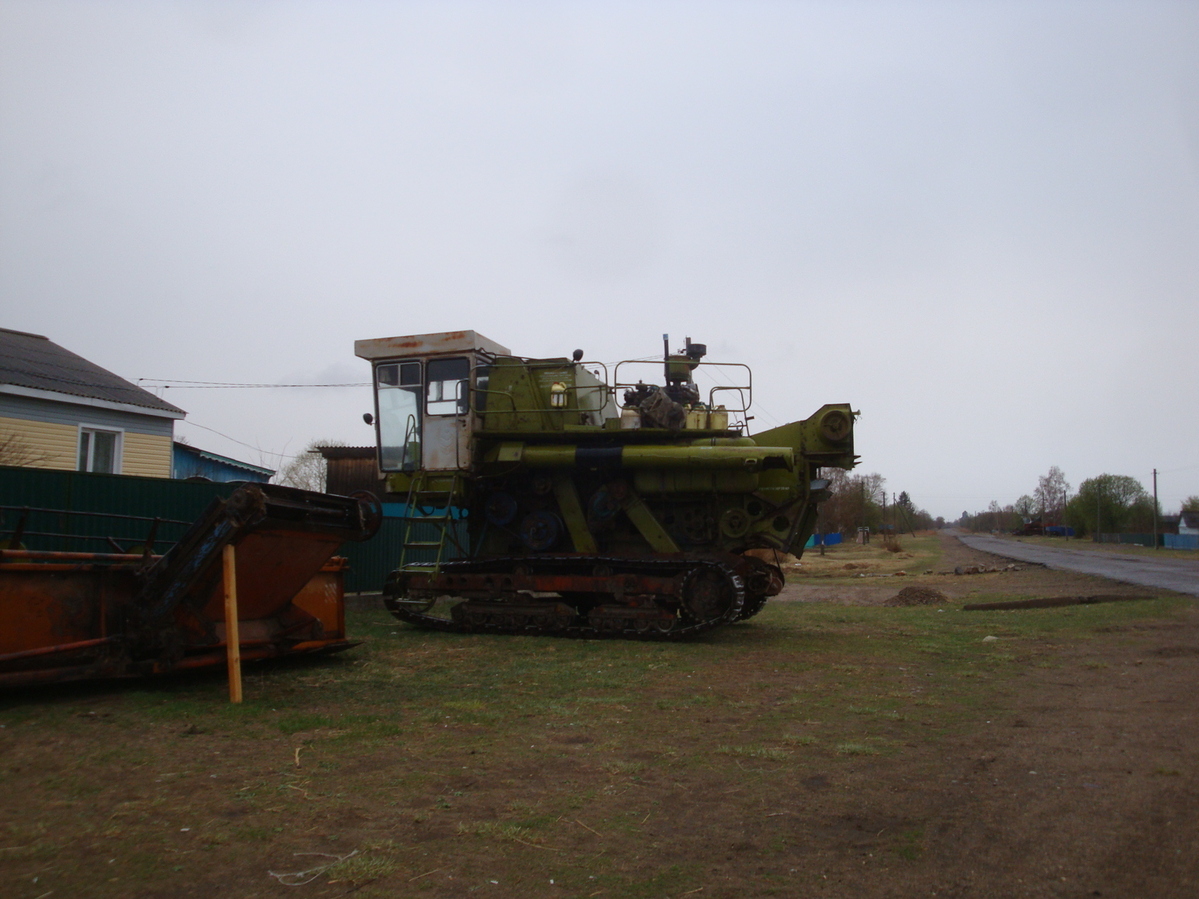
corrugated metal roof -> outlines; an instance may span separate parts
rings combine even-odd
[[[0,384],[41,391],[49,391],[70,397],[75,397],[143,408],[180,417],[186,414],[183,410],[109,371],[58,345],[41,335],[0,328]]]
[[[276,473],[275,470],[255,465],[200,449],[196,447],[176,441],[173,445],[175,451],[192,455],[198,458],[212,461],[258,474],[272,476]]]
[[[374,459],[377,452],[376,446],[357,447],[339,446],[320,446],[314,447],[313,451],[318,452],[327,460],[336,459]]]

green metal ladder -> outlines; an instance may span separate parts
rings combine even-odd
[[[419,470],[413,477],[409,487],[405,512],[406,523],[401,551],[400,570],[416,563],[411,558],[413,551],[435,551],[433,574],[437,574],[444,559],[447,543],[453,543],[458,550],[462,549],[452,531],[455,520],[452,514],[454,497],[460,492],[460,473],[456,471],[449,474],[449,490],[430,487],[433,478],[425,470]],[[415,539],[417,524],[431,526],[436,530],[436,539]],[[436,512],[438,504],[444,502],[439,514],[424,514],[425,503]],[[420,570],[427,571],[427,561],[423,561]],[[445,475],[438,473],[438,479],[444,481]]]

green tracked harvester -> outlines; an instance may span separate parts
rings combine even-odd
[[[853,468],[853,412],[848,404],[826,404],[813,417],[749,436],[746,425],[752,398],[752,373],[745,365],[704,362],[706,348],[687,339],[683,350],[671,353],[666,335],[662,361],[629,360],[611,367],[582,358],[524,359],[472,330],[356,341],[355,353],[372,363],[379,464],[390,492],[406,495],[403,547],[384,591],[387,606],[397,618],[420,626],[457,631],[674,639],[753,616],[784,584],[779,555],[800,555],[814,528],[818,504],[829,495],[820,468]],[[702,365],[703,381],[713,381],[705,394],[695,382]]]

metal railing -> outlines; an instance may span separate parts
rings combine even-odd
[[[713,385],[708,392],[708,405],[711,409],[720,404],[716,402],[716,395],[723,392],[736,393],[739,397],[739,404],[731,405],[727,402],[722,403],[730,414],[744,413],[752,406],[752,371],[748,365],[741,363],[702,362],[696,369],[707,374],[723,374],[727,370],[735,369],[744,372],[744,383],[735,383],[735,378],[729,383]],[[657,371],[652,377],[661,377],[662,360],[626,360],[615,365],[613,391],[636,388],[639,383],[647,382],[644,378],[637,381],[621,381],[621,367],[627,371],[629,367],[638,366],[649,367]]]
[[[27,506],[2,505],[0,509],[0,548],[18,548],[31,538],[48,550],[62,550],[71,548],[63,545],[85,541],[104,544],[117,553],[127,553],[130,547],[137,547],[139,552],[149,548],[151,552],[157,552],[157,547],[162,546],[164,551],[174,545],[191,522],[157,517]],[[107,532],[134,522],[147,525],[146,532],[137,534],[116,534]],[[160,537],[158,531],[162,525],[178,529],[178,534],[174,538]],[[109,520],[114,524],[100,525],[100,519]],[[93,522],[97,527],[86,527]]]

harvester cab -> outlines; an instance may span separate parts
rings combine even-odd
[[[372,362],[375,388],[375,420],[380,469],[385,473],[398,472],[470,470],[472,461],[472,437],[478,422],[479,410],[472,409],[470,385],[486,390],[488,366],[497,355],[510,355],[510,350],[470,330],[437,334],[355,341],[355,354]]]

